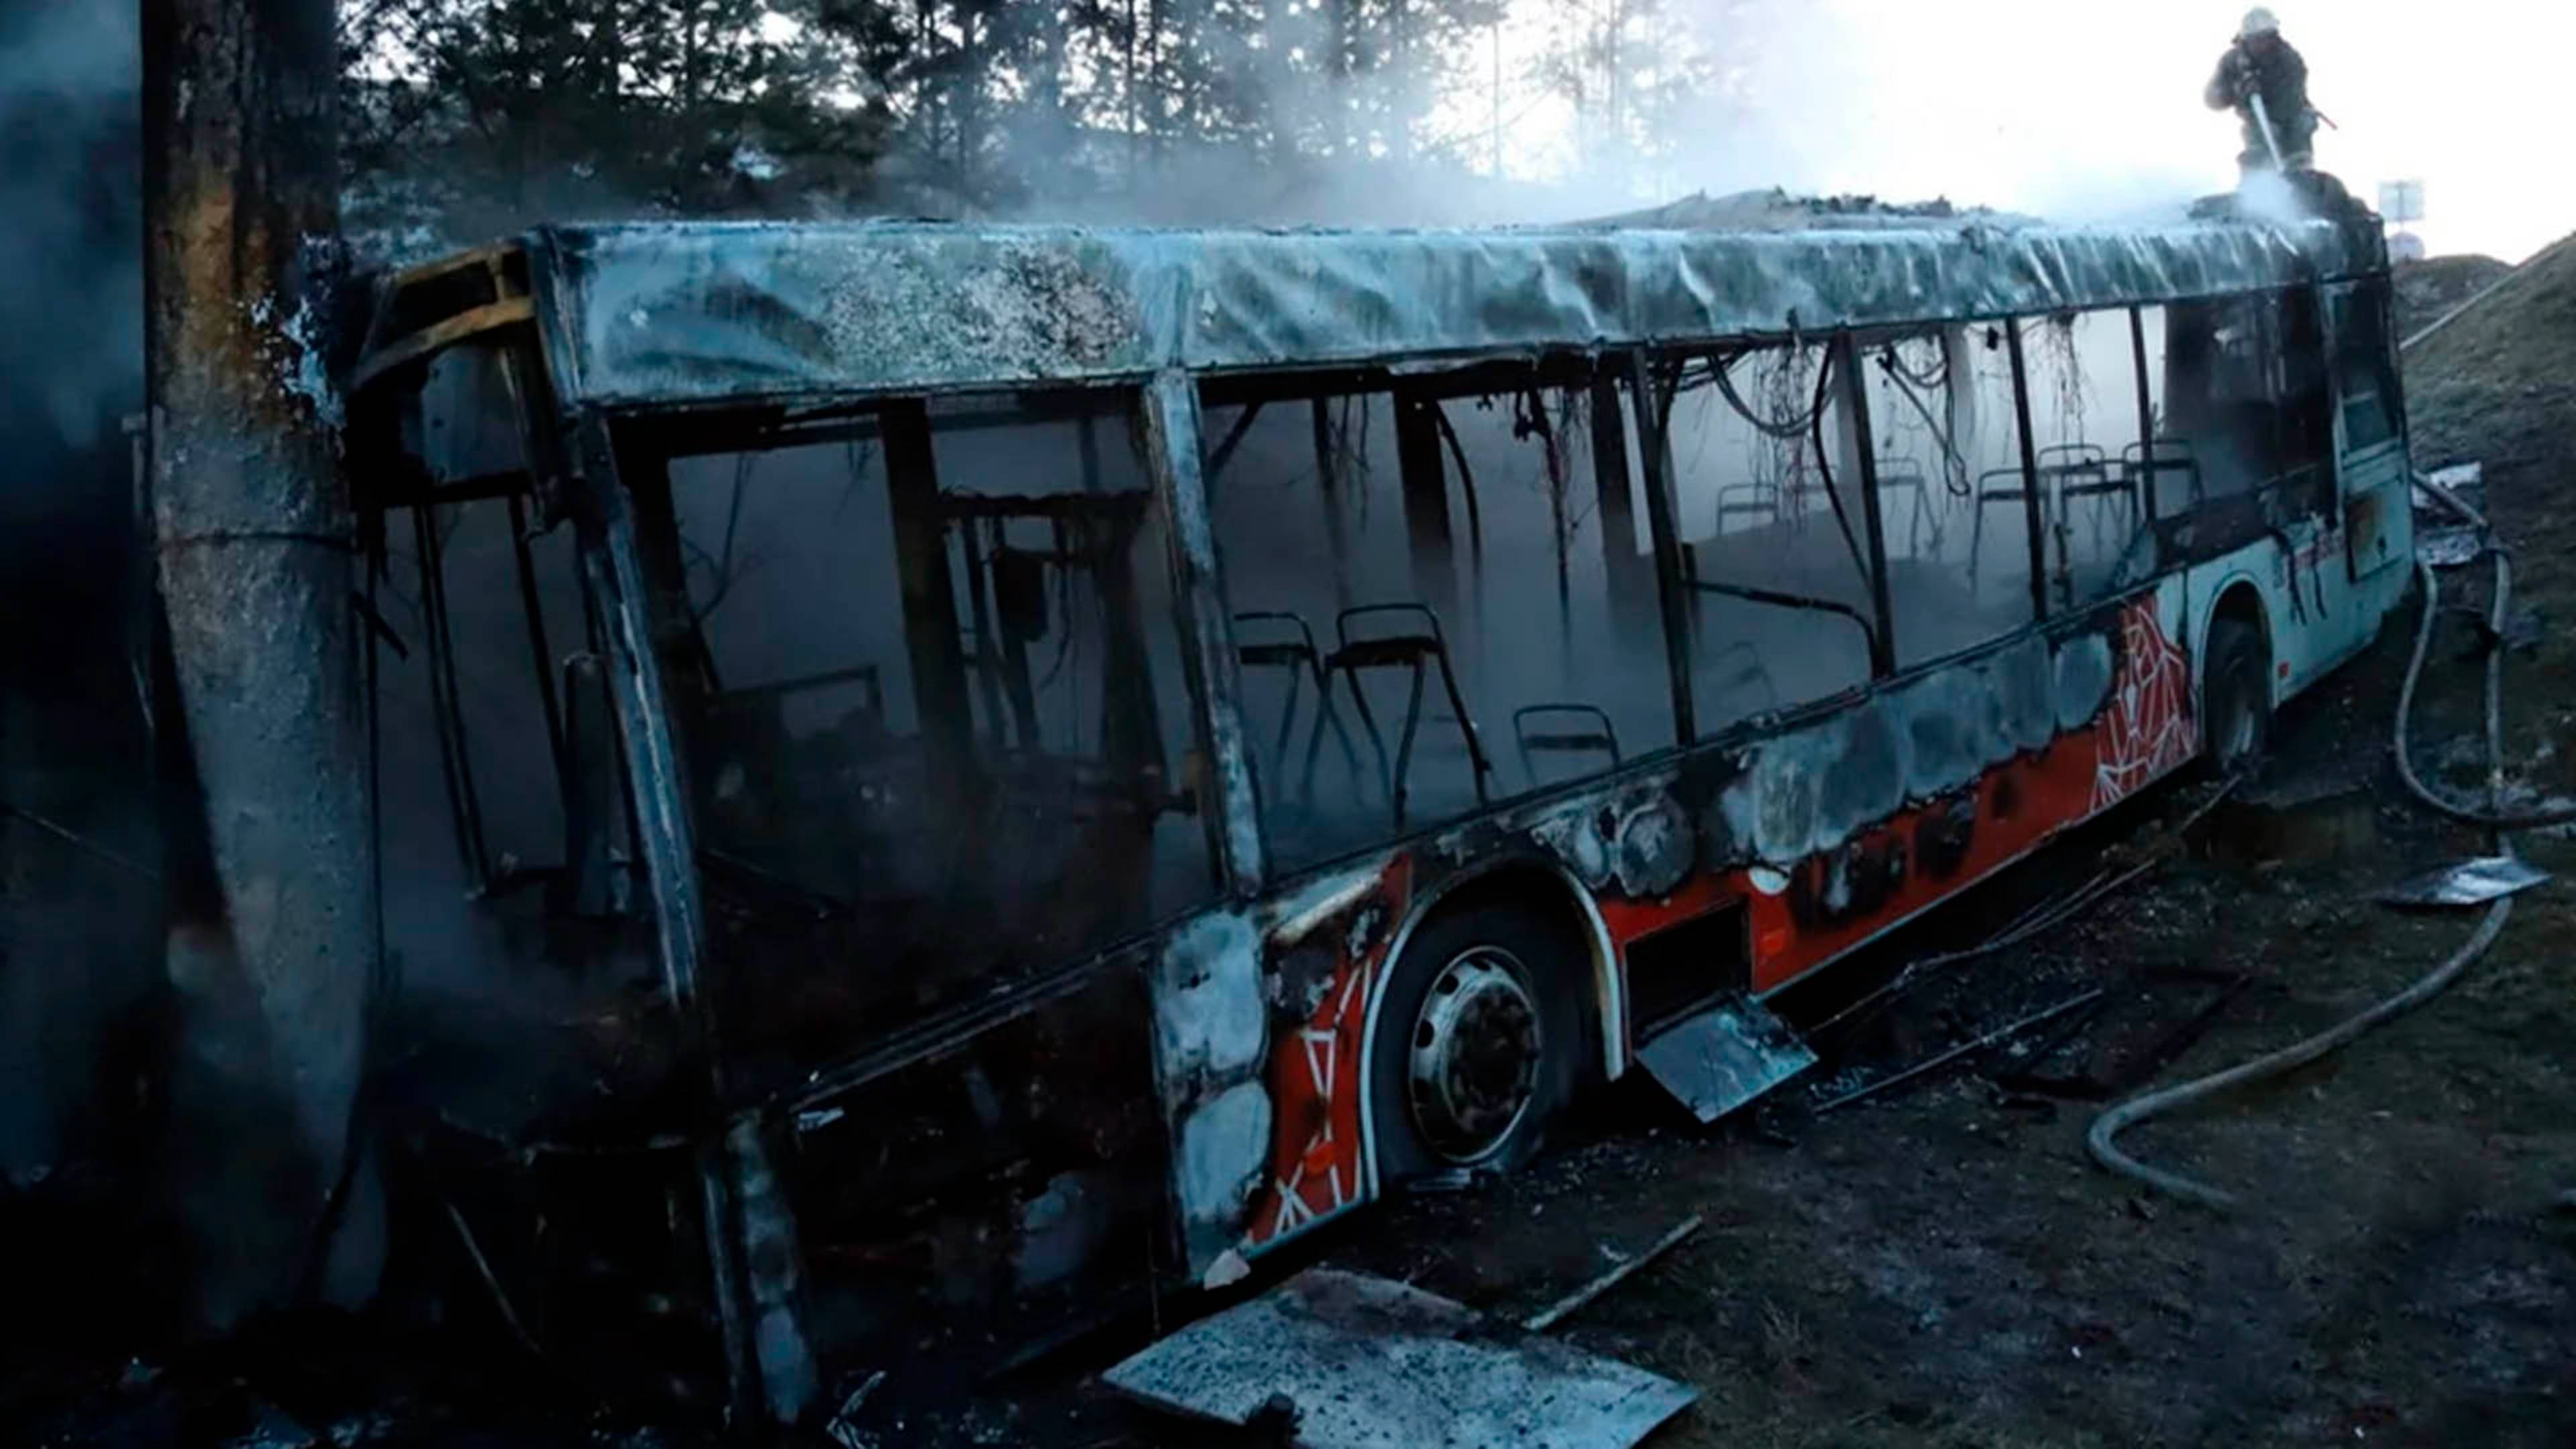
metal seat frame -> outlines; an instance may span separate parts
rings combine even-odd
[[[1263,610],[1237,613],[1232,617],[1240,635],[1245,626],[1285,625],[1294,629],[1295,637],[1249,642],[1238,637],[1236,652],[1239,666],[1245,669],[1279,669],[1287,674],[1287,691],[1270,752],[1273,778],[1281,781],[1284,793],[1289,747],[1294,737],[1303,687],[1311,679],[1318,697],[1318,707],[1311,722],[1291,808],[1305,812],[1313,807],[1315,774],[1325,730],[1329,727],[1338,743],[1355,787],[1365,776],[1353,740],[1334,705],[1326,659],[1305,619],[1295,612]]]
[[[1413,750],[1424,718],[1421,708],[1429,671],[1435,663],[1470,763],[1479,808],[1490,803],[1489,782],[1493,769],[1459,685],[1438,615],[1421,602],[1392,602],[1344,608],[1336,618],[1337,647],[1325,662],[1326,671],[1346,679],[1359,718],[1370,739],[1385,782],[1394,825],[1400,829],[1405,824]],[[1361,678],[1364,670],[1405,668],[1409,673],[1406,709],[1396,748],[1390,757]],[[1423,633],[1353,636],[1354,620],[1397,614],[1417,615],[1428,631]]]

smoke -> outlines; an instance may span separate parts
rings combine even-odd
[[[1034,120],[1003,121],[996,151],[1029,185],[1003,202],[978,205],[934,196],[925,209],[965,219],[1171,224],[1422,226],[1559,222],[1619,213],[1698,192],[1716,196],[1753,191],[1949,200],[2078,224],[2178,224],[2192,201],[2233,183],[2236,120],[2201,106],[2198,88],[2235,15],[2129,24],[2027,0],[1973,0],[1931,7],[1886,0],[1676,0],[1629,24],[1624,89],[1615,107],[1604,98],[1597,57],[1571,52],[1563,18],[1525,1],[1505,7],[1498,66],[1488,65],[1488,32],[1454,39],[1450,61],[1395,107],[1422,118],[1415,147],[1318,145],[1315,120],[1380,103],[1363,76],[1345,93],[1310,75],[1282,114],[1304,118],[1300,148],[1072,133]]]
[[[1769,0],[1681,0],[1635,7],[1615,46],[1594,25],[1522,0],[1504,7],[1499,27],[1444,36],[1439,60],[1404,73],[1324,77],[1312,63],[1259,62],[1240,79],[1252,94],[1194,121],[1215,136],[1155,121],[1152,76],[1145,115],[1122,114],[1114,77],[1075,71],[1086,90],[1059,109],[1004,71],[968,118],[954,99],[885,94],[851,82],[847,149],[783,151],[752,129],[716,140],[734,173],[697,199],[734,213],[810,219],[891,214],[989,221],[1048,220],[1097,224],[1437,226],[1559,222],[1623,212],[1689,194],[1764,190],[1953,200],[2083,222],[2167,221],[2225,182],[2234,124],[2198,106],[2202,37],[2188,25],[2145,27],[2150,66],[2087,64],[2085,38],[2031,0],[1935,7]],[[350,219],[368,254],[405,256],[539,221],[666,214],[666,200],[620,194],[608,152],[589,144],[511,150],[531,170],[476,180],[465,167],[368,176],[351,196]],[[1261,55],[1305,54],[1321,10],[1291,12]],[[397,168],[421,159],[397,147]]]
[[[2306,218],[2311,214],[2290,182],[2279,173],[2270,171],[2256,171],[2246,175],[2237,192],[2239,206],[2245,214],[2257,219],[2278,224],[2290,224]]]
[[[0,292],[0,376],[6,376],[12,420],[33,413],[59,446],[81,451],[97,444],[103,415],[139,392],[141,373],[141,280],[139,262],[139,74],[135,8],[129,5],[63,5],[34,0],[0,10],[0,138],[10,162],[0,173],[0,209],[11,221],[0,233],[0,264],[10,281]]]
[[[0,185],[0,395],[0,451],[11,471],[0,497],[0,929],[0,1172],[22,1183],[86,1149],[112,1146],[117,1127],[96,1117],[133,1086],[104,1080],[117,1062],[116,1024],[152,981],[158,895],[143,866],[155,858],[137,696],[127,669],[131,587],[137,580],[127,448],[113,421],[139,404],[142,389],[138,50],[135,7],[12,0],[0,4]]]

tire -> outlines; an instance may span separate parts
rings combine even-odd
[[[2268,650],[2258,627],[2240,619],[2220,619],[2211,625],[2203,673],[2202,696],[2204,757],[2210,770],[2221,777],[2252,770],[2262,761],[2268,741],[2270,719]]]
[[[1560,921],[1530,904],[1500,901],[1436,913],[1410,939],[1387,985],[1367,1075],[1379,1178],[1386,1185],[1458,1167],[1508,1171],[1534,1155],[1598,1057],[1583,991],[1592,975],[1587,951]],[[1523,1016],[1529,1040],[1508,1056],[1502,1043],[1519,1041]],[[1455,1065],[1441,1091],[1441,1061]]]

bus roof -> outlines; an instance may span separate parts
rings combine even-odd
[[[2227,221],[2139,228],[1964,225],[1740,231],[1608,227],[1399,231],[1122,230],[1053,225],[679,222],[544,227],[526,235],[544,347],[566,402],[619,408],[726,403],[780,403],[1137,380],[1164,369],[1248,372],[1532,356],[1543,351],[1693,343],[2165,302],[2347,276],[2385,265],[2361,227],[2314,219],[2280,226]]]

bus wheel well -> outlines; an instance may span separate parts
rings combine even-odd
[[[1461,914],[1508,904],[1538,911],[1560,935],[1570,954],[1588,969],[1588,976],[1579,983],[1589,1047],[1583,1064],[1586,1078],[1597,1080],[1604,1069],[1601,1024],[1611,1004],[1604,991],[1616,972],[1608,943],[1601,938],[1577,888],[1562,875],[1542,865],[1526,861],[1503,863],[1443,892],[1426,911],[1415,929]]]
[[[1557,1128],[1566,1109],[1600,1077],[1598,938],[1574,888],[1542,865],[1507,861],[1440,889],[1406,928],[1380,978],[1361,1061],[1364,1138],[1379,1192],[1430,1173],[1462,1167],[1508,1170],[1533,1155]]]
[[[2250,626],[2261,640],[2268,657],[2271,645],[2267,616],[2259,593],[2250,582],[2239,580],[2226,588],[2214,603],[2210,617],[2212,627],[2221,622],[2230,622]]]
[[[2233,776],[2260,767],[2274,701],[2272,649],[2264,609],[2252,585],[2239,581],[2222,593],[2213,608],[2197,671],[2202,758],[2207,768]]]

